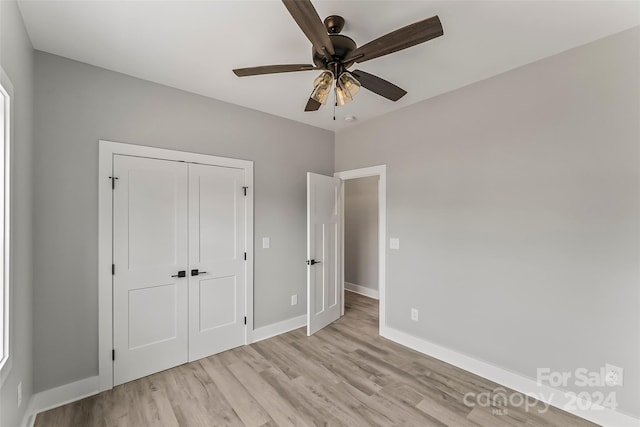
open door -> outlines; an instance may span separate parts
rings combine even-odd
[[[307,324],[307,336],[311,335],[339,318],[341,313],[341,286],[340,282],[341,242],[341,237],[339,216],[341,211],[340,202],[340,191],[341,179],[312,173],[307,173]]]

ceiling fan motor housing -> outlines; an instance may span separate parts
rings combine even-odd
[[[357,46],[355,42],[349,37],[339,34],[328,34],[333,44],[335,55],[332,57],[338,62],[340,62],[346,58]],[[332,71],[335,71],[329,65],[323,54],[320,53],[312,46],[312,55],[314,64],[318,67]],[[354,62],[342,64],[345,69],[352,65]]]

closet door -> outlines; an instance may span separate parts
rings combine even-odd
[[[195,360],[245,344],[245,239],[246,213],[244,192],[245,178],[243,169],[195,164],[189,164],[189,349],[189,361]]]
[[[119,384],[187,362],[187,294],[188,290],[187,259],[187,181],[188,165],[180,162],[116,155],[114,159],[114,174],[118,179],[113,194],[113,235],[115,273],[113,283],[113,323],[115,356],[114,363],[114,386]]]

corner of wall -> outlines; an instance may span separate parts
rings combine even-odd
[[[10,80],[13,87],[11,152],[10,156],[11,174],[11,210],[13,214],[10,219],[11,234],[10,265],[10,353],[13,359],[11,368],[0,389],[0,424],[4,426],[16,426],[22,423],[33,394],[33,312],[32,303],[33,283],[31,270],[33,265],[33,190],[32,167],[33,161],[34,73],[34,51],[25,27],[20,10],[16,1],[0,1],[0,64]],[[22,404],[17,406],[17,387],[22,383]]]

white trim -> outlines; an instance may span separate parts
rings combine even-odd
[[[37,414],[96,394],[100,392],[100,379],[97,375],[84,379],[35,394],[30,400],[21,426],[28,427],[33,426]]]
[[[106,390],[113,387],[113,363],[110,353],[113,347],[112,298],[112,278],[111,274],[112,252],[112,197],[110,180],[104,176],[111,176],[114,148],[100,141],[99,146],[99,174],[98,179],[99,185],[98,192],[99,202],[98,223],[99,243],[98,284],[99,288],[98,293],[99,300],[98,317],[99,334],[98,373],[100,380],[100,390]]]
[[[113,157],[116,154],[187,162],[241,168],[245,169],[245,178],[248,188],[246,200],[246,244],[247,260],[246,267],[245,310],[247,321],[245,332],[245,344],[252,342],[253,308],[253,259],[254,247],[253,224],[254,218],[253,161],[227,158],[198,153],[194,153],[100,140],[99,145],[99,186],[98,190],[99,204],[99,264],[98,269],[99,301],[99,359],[98,392],[113,388],[113,366],[111,354],[113,346],[112,301],[112,278],[111,269],[113,248],[112,229],[112,194],[111,181]]]
[[[378,274],[379,312],[379,321],[380,335],[386,326],[386,295],[385,291],[386,287],[386,175],[387,165],[380,165],[370,167],[339,172],[334,173],[334,177],[340,178],[343,181],[351,179],[373,176],[379,176],[378,189],[378,206],[379,210],[378,219],[379,230],[378,243],[379,248],[378,255]],[[343,287],[342,315],[344,315],[344,259],[341,264],[341,280]],[[344,258],[344,208],[342,212],[341,224],[342,236],[342,257]],[[341,185],[341,206],[344,206],[344,185]]]
[[[12,370],[13,350],[13,339],[11,331],[12,322],[11,317],[11,297],[12,277],[10,273],[12,248],[11,219],[12,200],[13,196],[11,174],[13,135],[12,120],[13,122],[12,105],[14,97],[14,87],[4,70],[0,67],[0,91],[5,99],[3,108],[4,134],[4,148],[4,154],[4,200],[0,209],[3,209],[4,219],[4,241],[0,242],[3,246],[4,259],[0,259],[3,264],[3,275],[0,285],[0,302],[3,306],[0,314],[4,317],[1,325],[3,329],[0,333],[0,344],[4,354],[0,362],[0,387],[4,382]]]
[[[253,331],[253,343],[267,339],[290,331],[296,329],[306,326],[307,322],[306,314],[300,316],[282,321],[258,328]]]
[[[38,414],[25,413],[25,414],[20,424],[20,427],[34,427],[35,423],[36,415]]]
[[[577,416],[604,426],[616,426],[623,427],[640,425],[640,419],[635,418],[610,409],[593,404],[591,410],[577,409],[581,407],[585,407],[590,403],[581,401],[576,405],[567,406],[570,400],[565,391],[543,385],[539,386],[535,380],[463,354],[389,327],[381,328],[380,335],[395,342],[490,380],[498,384],[525,394],[534,393],[539,400]]]
[[[378,290],[344,281],[345,290],[378,300],[379,298],[379,294]]]

